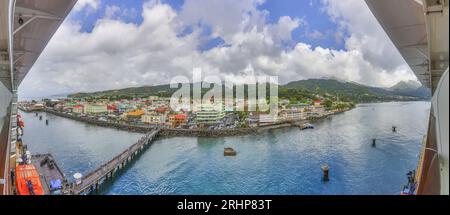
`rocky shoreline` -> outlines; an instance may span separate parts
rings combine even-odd
[[[297,126],[293,123],[285,122],[280,123],[252,128],[244,128],[228,129],[216,130],[194,129],[177,129],[163,128],[158,135],[160,137],[171,137],[175,136],[182,137],[219,137],[236,136],[240,136],[252,134],[256,134],[262,131],[284,128],[288,127]],[[104,121],[99,120],[87,117],[84,118],[71,115],[49,109],[44,109],[44,112],[58,116],[102,127],[113,128],[126,131],[140,133],[146,133],[151,131],[154,127],[147,126],[143,126],[122,124]],[[328,117],[337,114],[347,111],[348,110],[344,110],[323,117],[302,121],[304,123],[309,121],[314,122]]]
[[[181,137],[179,136],[192,137],[218,137],[237,136],[241,136],[245,135],[254,134],[258,132],[258,128],[242,128],[238,129],[232,129],[212,130],[190,129],[161,129],[160,133],[159,134],[160,137],[171,137],[176,136]]]
[[[44,113],[45,112],[58,116],[82,122],[89,124],[98,126],[102,127],[115,128],[115,129],[127,131],[139,133],[146,133],[152,130],[152,128],[150,127],[132,125],[113,123],[114,122],[101,121],[99,120],[86,117],[86,118],[79,117],[63,113],[49,109],[44,109]]]
[[[234,136],[238,136],[252,134],[258,132],[259,128],[247,128],[231,129],[215,130],[193,129],[178,129],[162,128],[158,136],[163,137],[178,136],[201,137],[217,137]],[[115,123],[89,118],[83,118],[63,113],[49,109],[45,109],[44,112],[58,116],[82,122],[89,124],[98,126],[102,127],[113,128],[120,130],[139,133],[146,133],[151,131],[154,127],[122,124]]]

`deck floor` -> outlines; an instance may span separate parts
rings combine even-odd
[[[63,183],[65,178],[64,175],[57,165],[56,162],[52,156],[53,155],[47,154],[43,154],[41,155],[33,155],[31,160],[33,165],[35,166],[38,171],[40,175],[41,182],[43,186],[45,194],[47,195],[51,195],[52,194],[50,190],[50,182],[51,180],[60,179]],[[52,169],[47,163],[42,166],[41,167],[41,162],[47,157],[48,157],[54,161],[54,166]]]

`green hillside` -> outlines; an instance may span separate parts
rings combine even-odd
[[[332,97],[336,97],[344,101],[349,101],[357,103],[391,101],[403,101],[422,100],[428,98],[421,92],[415,92],[405,88],[403,83],[398,86],[400,88],[390,89],[386,89],[368,86],[350,82],[345,82],[332,79],[310,79],[306,80],[303,80],[291,82],[285,85],[279,86],[279,97],[297,101],[301,101],[307,99],[313,99],[319,96]],[[87,93],[77,93],[67,96],[73,98],[96,97],[100,97],[112,99],[126,99],[138,97],[158,96],[165,97],[170,97],[177,89],[171,88],[167,85],[148,86],[128,88]],[[202,94],[208,91],[210,89],[202,89]],[[247,93],[247,87],[244,92]],[[414,90],[422,89],[420,87]],[[193,86],[191,83],[191,90]]]

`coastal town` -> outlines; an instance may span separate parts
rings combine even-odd
[[[51,154],[38,154],[32,155],[27,145],[22,142],[23,129],[25,124],[21,114],[17,115],[17,139],[14,149],[17,153],[17,162],[26,165],[33,164],[37,172],[43,173],[39,177],[46,185],[36,192],[56,195],[67,194],[79,194],[98,193],[100,185],[110,179],[140,154],[144,152],[153,141],[160,137],[188,136],[207,137],[220,137],[253,134],[262,130],[296,126],[303,130],[315,127],[309,122],[351,109],[354,105],[348,102],[332,101],[328,98],[318,97],[307,102],[290,104],[288,99],[278,100],[276,116],[268,111],[237,111],[233,108],[225,108],[225,105],[219,105],[212,99],[211,103],[200,104],[198,108],[190,109],[193,104],[192,99],[189,105],[172,109],[171,98],[155,96],[150,96],[145,98],[119,99],[110,99],[90,97],[82,98],[43,99],[39,101],[24,101],[18,102],[18,108],[24,112],[33,112],[36,117],[49,125],[49,117],[44,118],[42,112],[79,121],[98,126],[114,128],[133,132],[146,133],[143,137],[107,162],[90,172],[84,175],[78,172],[73,175],[73,180],[66,178]],[[231,147],[224,147],[223,156],[237,156],[237,151]],[[251,109],[249,102],[245,99],[244,104],[245,110]]]
[[[228,129],[251,128],[274,125],[284,123],[291,123],[322,118],[335,113],[344,111],[351,108],[355,105],[349,102],[333,101],[319,97],[314,100],[307,100],[303,103],[300,102],[292,104],[286,99],[280,99],[278,102],[278,109],[275,117],[267,111],[236,111],[233,109],[228,109],[223,106],[218,108],[210,104],[201,105],[197,110],[192,110],[188,107],[175,110],[170,107],[170,98],[154,96],[150,96],[146,98],[123,99],[115,100],[107,99],[85,98],[44,99],[40,101],[25,101],[19,102],[19,108],[23,111],[45,111],[72,118],[85,119],[115,124],[146,127],[154,127],[176,129],[224,130]],[[245,107],[249,106],[246,102]]]

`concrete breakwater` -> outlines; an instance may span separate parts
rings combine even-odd
[[[257,133],[259,129],[255,128],[240,128],[238,129],[230,129],[212,130],[190,129],[162,129],[159,134],[160,137],[187,136],[196,137],[214,137],[235,136],[239,136]]]
[[[185,136],[194,137],[215,137],[238,136],[247,135],[251,134],[255,134],[262,131],[276,129],[284,128],[288,127],[295,126],[292,122],[282,122],[274,124],[261,126],[257,127],[249,128],[224,129],[218,130],[194,129],[180,129],[162,128],[157,136],[162,137]],[[45,109],[44,111],[51,114],[94,125],[104,127],[113,128],[121,130],[139,133],[146,133],[151,131],[155,127],[147,126],[143,126],[124,124],[99,120],[95,118],[87,117],[80,117],[57,111],[50,109]],[[335,114],[341,113],[347,111],[343,110],[335,113],[299,122],[304,123],[309,121],[314,122],[328,117]]]
[[[316,122],[320,120],[328,118],[328,117],[340,114],[353,109],[354,108],[346,108],[348,109],[344,109],[336,111],[330,114],[326,114],[318,117],[312,117],[308,118],[308,121],[312,122]]]
[[[216,137],[235,136],[239,136],[255,134],[268,130],[278,129],[295,126],[291,123],[282,122],[284,123],[279,123],[249,128],[225,129],[217,130],[195,129],[172,129],[166,128],[161,130],[158,136],[163,137],[183,136],[198,137]]]
[[[150,127],[133,125],[114,123],[115,122],[102,121],[94,118],[88,117],[80,117],[68,114],[53,110],[49,109],[45,109],[44,111],[51,114],[58,116],[63,117],[82,122],[102,127],[114,128],[116,129],[140,133],[146,133],[152,130],[154,128]]]

